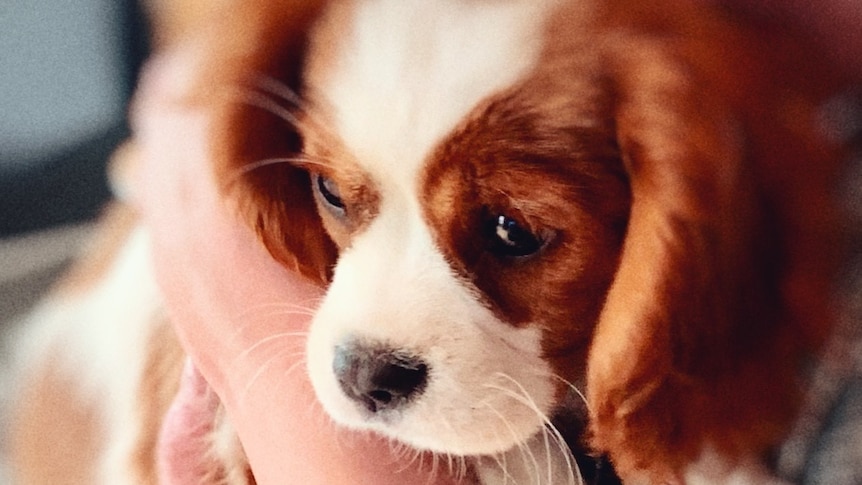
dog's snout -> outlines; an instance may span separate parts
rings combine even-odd
[[[389,349],[372,348],[355,344],[336,346],[333,364],[333,370],[341,388],[346,395],[366,408],[373,413],[400,407],[423,391],[427,381],[428,367],[422,360],[406,353]]]

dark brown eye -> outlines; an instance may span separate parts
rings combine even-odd
[[[490,223],[488,227],[490,242],[490,251],[498,256],[509,257],[523,257],[532,255],[538,252],[543,246],[543,241],[522,224],[516,220],[505,215],[498,215]]]
[[[345,205],[341,197],[337,184],[330,178],[320,174],[313,174],[313,183],[317,192],[330,209],[337,212],[343,212],[345,209]]]

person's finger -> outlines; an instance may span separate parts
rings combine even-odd
[[[213,470],[218,466],[211,460],[209,436],[212,432],[219,401],[215,394],[191,362],[187,360],[181,376],[179,390],[163,422],[157,446],[157,466],[160,484],[169,485],[205,485],[207,477],[213,476]]]

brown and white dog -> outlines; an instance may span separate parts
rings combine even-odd
[[[768,483],[762,460],[781,438],[798,407],[803,359],[814,355],[831,328],[830,287],[844,255],[844,225],[831,193],[842,171],[842,153],[822,128],[823,104],[843,88],[811,46],[764,19],[693,1],[434,0],[259,1],[199,5],[192,21],[171,26],[162,43],[200,43],[192,102],[208,105],[215,122],[211,142],[216,174],[275,259],[328,287],[313,320],[306,349],[308,371],[319,401],[338,424],[375,431],[425,451],[470,457],[481,483],[576,483],[579,478],[568,447],[586,446],[609,457],[624,483]],[[169,362],[145,417],[136,406],[118,404],[107,422],[115,454],[149,454],[182,357],[175,345],[141,347],[129,381],[79,384],[128,390],[152,362]],[[97,288],[122,296],[124,278],[151,281],[144,258],[123,257]],[[589,431],[566,445],[553,420],[571,414],[589,421]],[[150,316],[159,311],[154,291],[134,293]],[[99,366],[130,357],[117,345]],[[143,243],[131,236],[125,250],[144,255]],[[166,329],[144,325],[136,342]],[[152,480],[151,471],[141,471],[131,483]],[[103,483],[123,470],[101,470]],[[241,456],[234,445],[225,445],[225,456]],[[128,420],[145,425],[129,431]]]

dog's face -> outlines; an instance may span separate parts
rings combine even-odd
[[[210,25],[231,25],[232,37],[213,27],[202,82],[251,91],[244,101],[214,102],[212,139],[219,177],[274,258],[329,287],[310,328],[306,362],[319,399],[338,423],[379,432],[419,447],[454,454],[488,454],[510,449],[540,431],[573,386],[587,384],[593,444],[610,454],[622,475],[638,477],[644,469],[656,482],[672,480],[709,447],[731,456],[755,456],[773,444],[793,414],[796,361],[828,332],[825,290],[839,260],[841,235],[829,193],[841,162],[816,128],[818,105],[833,87],[800,41],[745,22],[735,24],[703,2],[669,0],[660,6],[629,0],[590,2],[368,0],[337,2],[248,2]]]
[[[301,123],[310,184],[318,212],[339,253],[330,286],[312,324],[308,344],[308,369],[320,400],[336,420],[349,426],[374,429],[421,448],[457,454],[485,454],[506,450],[539,432],[570,385],[580,384],[587,345],[612,274],[625,226],[627,191],[609,121],[590,112],[603,101],[597,89],[575,99],[567,95],[572,85],[553,80],[560,67],[542,71],[544,19],[550,7],[529,3],[429,5],[425,3],[379,2],[347,7],[330,14],[313,37],[305,79],[310,98]]]

